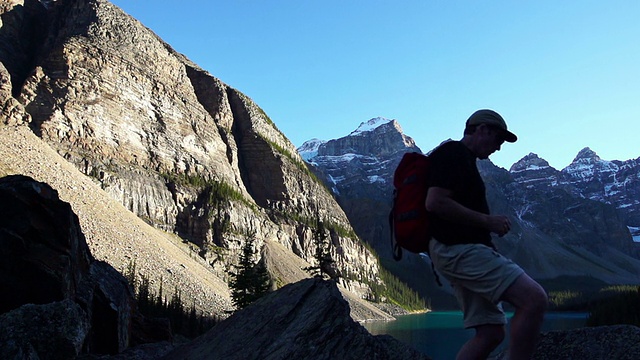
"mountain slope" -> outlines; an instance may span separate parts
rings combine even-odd
[[[227,284],[214,274],[206,263],[189,255],[177,237],[153,228],[138,218],[102,191],[100,187],[66,161],[38,138],[27,128],[22,126],[16,127],[0,125],[0,163],[5,170],[0,175],[23,174],[49,184],[57,190],[62,200],[70,203],[78,218],[93,255],[99,260],[104,260],[123,273],[131,261],[135,261],[143,273],[158,275],[149,277],[154,287],[158,286],[161,275],[164,289],[182,289],[186,303],[195,303],[198,308],[211,314],[218,314],[222,311],[232,309],[229,290]]]

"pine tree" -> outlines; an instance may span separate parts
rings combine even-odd
[[[268,272],[264,263],[257,263],[254,259],[256,252],[254,249],[255,237],[255,232],[247,237],[239,260],[239,264],[235,266],[237,272],[230,272],[230,280],[229,285],[232,291],[231,295],[234,305],[239,309],[244,308],[259,298],[268,293],[270,286],[270,278]]]
[[[137,297],[138,305],[145,311],[152,307],[150,288],[150,281],[148,276],[142,274],[142,278],[137,291]]]
[[[331,278],[337,277],[336,272],[332,267],[333,263],[335,262],[332,258],[330,251],[330,244],[327,240],[327,237],[325,225],[318,217],[316,220],[316,228],[313,232],[313,239],[315,246],[314,259],[317,265],[303,268],[303,270],[307,271],[313,275],[319,277],[323,277],[325,273]]]
[[[124,275],[132,289],[135,295],[137,287],[136,266],[136,261],[134,260],[130,260],[125,274]]]

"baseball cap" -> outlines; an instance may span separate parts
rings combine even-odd
[[[484,124],[489,125],[501,131],[505,141],[512,143],[517,141],[517,136],[508,130],[506,123],[502,117],[496,112],[492,110],[487,109],[483,109],[475,112],[469,117],[466,123],[467,126],[472,125],[477,125]]]

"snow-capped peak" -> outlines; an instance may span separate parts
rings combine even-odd
[[[361,123],[359,127],[356,130],[349,134],[349,136],[356,136],[362,133],[367,132],[374,130],[380,126],[388,123],[394,120],[393,119],[389,119],[382,117],[377,117],[369,120],[369,121]]]
[[[573,162],[577,162],[586,160],[589,161],[599,161],[601,160],[599,156],[591,149],[588,147],[586,147],[581,150],[580,151],[574,159]]]
[[[302,158],[306,161],[316,156],[318,152],[319,147],[327,141],[314,138],[312,139],[304,142],[298,149],[298,151]]]
[[[599,172],[609,172],[618,170],[618,165],[611,161],[603,160],[592,150],[587,147],[580,151],[571,164],[564,169],[563,172],[572,173],[590,173],[592,176],[596,167]]]
[[[541,158],[535,153],[530,153],[524,157],[516,163],[511,166],[510,171],[512,173],[522,172],[523,171],[538,170],[550,168],[549,163],[545,160]]]

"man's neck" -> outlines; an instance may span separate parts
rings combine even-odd
[[[474,139],[470,136],[465,135],[460,141],[461,143],[467,147],[476,158],[478,157],[476,151],[474,151],[475,145]]]

